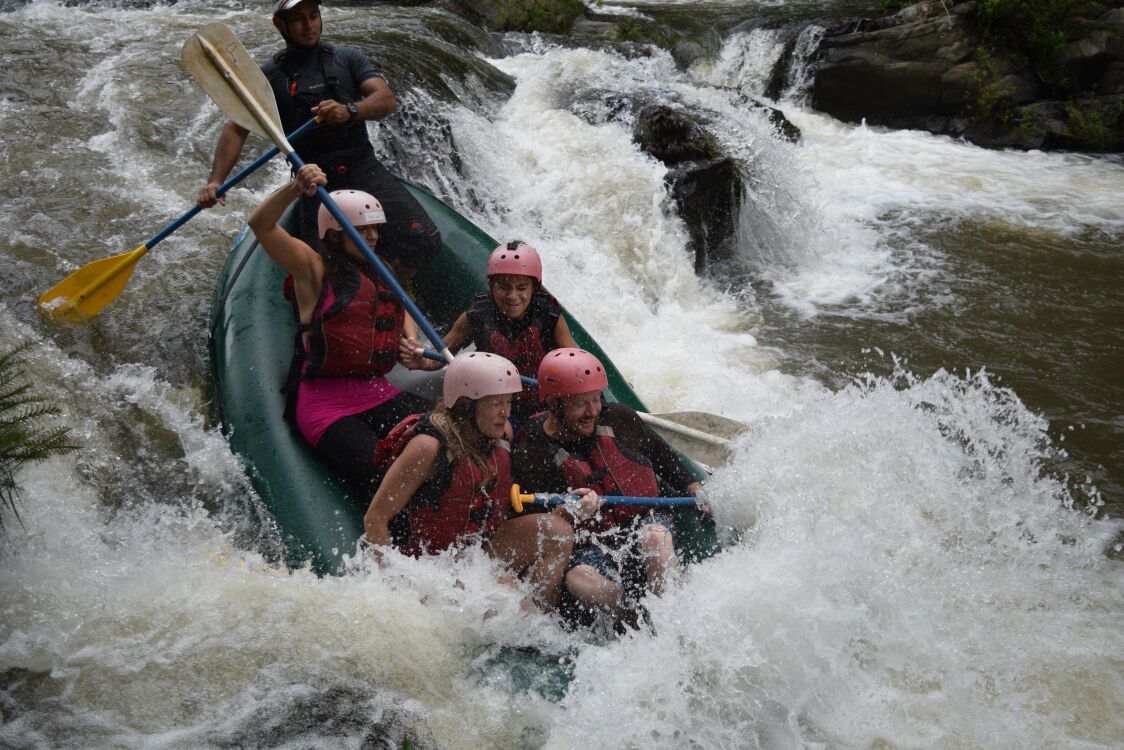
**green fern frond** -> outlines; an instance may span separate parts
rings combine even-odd
[[[69,429],[62,427],[44,427],[41,423],[46,418],[57,416],[61,413],[59,408],[33,392],[21,363],[20,354],[31,345],[26,344],[13,350],[0,354],[0,511],[7,508],[22,525],[18,508],[20,488],[16,480],[17,473],[25,465],[73,450],[77,447],[69,442]],[[4,515],[0,512],[0,529],[3,529]]]

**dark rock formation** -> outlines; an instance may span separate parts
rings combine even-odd
[[[865,118],[873,124],[911,124],[915,118],[962,113],[977,97],[979,88],[971,76],[975,68],[974,51],[980,40],[965,17],[974,7],[970,4],[955,5],[946,15],[934,1],[935,12],[919,14],[915,11],[924,5],[913,6],[892,17],[874,22],[859,22],[828,30],[821,44],[812,93],[813,107],[840,119],[855,122]]]
[[[640,112],[634,132],[634,139],[642,149],[671,167],[668,177],[671,194],[676,203],[679,214],[686,224],[690,235],[690,246],[694,253],[696,271],[701,272],[715,263],[730,256],[733,250],[738,216],[744,194],[744,181],[736,161],[724,154],[714,137],[687,115],[662,105],[649,105]]]
[[[929,0],[882,19],[857,21],[828,30],[820,46],[812,94],[812,106],[845,121],[906,128],[919,128],[966,138],[983,146],[1121,151],[1124,141],[1124,8],[1115,8],[1092,20],[1081,34],[1065,46],[1056,62],[1065,91],[1052,90],[1031,67],[1013,55],[979,55],[983,40],[975,22],[976,3],[963,0]]]
[[[673,168],[669,176],[671,188],[680,216],[687,225],[690,238],[689,248],[694,252],[696,272],[701,273],[735,254],[737,221],[744,194],[743,179],[735,159],[727,157],[703,162],[684,162]]]

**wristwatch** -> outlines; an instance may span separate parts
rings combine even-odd
[[[354,103],[349,103],[345,106],[349,113],[349,122],[354,119],[358,118],[358,106]]]

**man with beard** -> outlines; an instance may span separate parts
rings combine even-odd
[[[589,489],[600,495],[625,495],[643,497],[696,495],[700,485],[671,449],[645,427],[635,411],[620,403],[602,403],[602,390],[608,386],[607,375],[600,361],[591,353],[577,348],[559,348],[547,353],[538,369],[538,389],[548,410],[528,422],[512,453],[512,473],[516,482],[530,492],[561,493]],[[564,581],[563,611],[569,621],[592,625],[598,614],[609,616],[615,624],[637,627],[645,612],[638,600],[646,594],[660,595],[678,565],[674,544],[672,515],[633,505],[606,506],[595,518],[572,518],[578,536]]]
[[[294,146],[305,162],[318,164],[328,176],[327,191],[355,189],[375,196],[383,206],[387,221],[380,238],[381,249],[416,271],[441,250],[441,234],[421,206],[376,158],[367,134],[365,121],[382,119],[397,111],[397,98],[389,85],[359,49],[322,43],[322,23],[319,0],[275,0],[272,21],[287,46],[261,67],[273,90],[285,133],[293,131],[311,117],[319,116],[321,125],[304,135]],[[208,183],[200,190],[197,203],[208,208],[221,201],[214,194],[237,162],[249,131],[229,121],[220,134]],[[314,247],[318,238],[317,221],[318,202],[315,197],[301,196],[301,238]]]

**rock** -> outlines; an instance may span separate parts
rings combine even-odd
[[[581,44],[592,43],[596,44],[615,41],[617,37],[617,27],[615,23],[584,18],[579,18],[574,23],[571,29],[570,36],[575,43]]]
[[[716,140],[693,120],[680,112],[662,105],[650,105],[643,108],[638,115],[633,138],[640,148],[668,165],[691,160],[715,160],[721,155]]]
[[[690,235],[690,248],[694,254],[696,271],[702,272],[716,262],[730,256],[733,249],[738,216],[744,193],[744,182],[736,161],[724,154],[713,136],[686,114],[663,105],[647,105],[640,111],[634,131],[634,139],[642,149],[672,167],[667,178],[671,195]]]
[[[498,17],[503,4],[502,0],[438,0],[438,6],[463,17],[475,24],[488,29],[494,28],[495,22]]]
[[[741,102],[754,109],[765,111],[771,124],[774,126],[777,136],[783,140],[792,143],[799,142],[802,136],[800,129],[789,120],[783,111],[762,100],[743,94],[741,98]]]
[[[791,122],[781,110],[773,107],[765,107],[768,112],[768,116],[770,121],[776,129],[777,134],[781,139],[791,143],[796,143],[800,141],[802,134],[799,128]]]
[[[1088,90],[1098,83],[1108,66],[1115,61],[1124,60],[1124,37],[1105,30],[1093,31],[1089,36],[1068,43],[1063,49],[1058,60],[1059,67],[1067,83],[1067,88],[1074,90]]]
[[[935,115],[953,115],[964,111],[976,98],[979,88],[973,75],[975,69],[974,52],[979,40],[966,17],[974,4],[953,5],[946,10],[938,1],[910,7],[880,23],[850,24],[826,32],[820,46],[812,92],[812,104],[817,109],[844,121],[858,122],[864,119],[873,124],[894,125],[907,119]]]
[[[692,64],[710,54],[704,45],[694,40],[680,39],[674,43],[671,50],[671,54],[677,66],[681,70],[688,70]]]
[[[736,161],[730,157],[701,162],[683,162],[669,174],[672,196],[676,203],[679,214],[687,226],[690,237],[690,245],[695,257],[695,271],[701,273],[733,255],[737,222],[744,193],[744,182]]]
[[[1052,91],[1033,68],[1017,55],[996,51],[984,57],[978,54],[983,42],[973,20],[977,2],[958,0],[922,2],[882,19],[861,19],[827,30],[817,52],[811,106],[841,120],[904,128],[919,128],[966,138],[977,144],[994,147],[1083,149],[1101,151],[1124,151],[1124,139],[1121,135],[1121,98],[1124,94],[1124,8],[1115,8],[1096,16],[1085,15],[1075,19],[1073,37],[1057,54],[1049,78]]]

